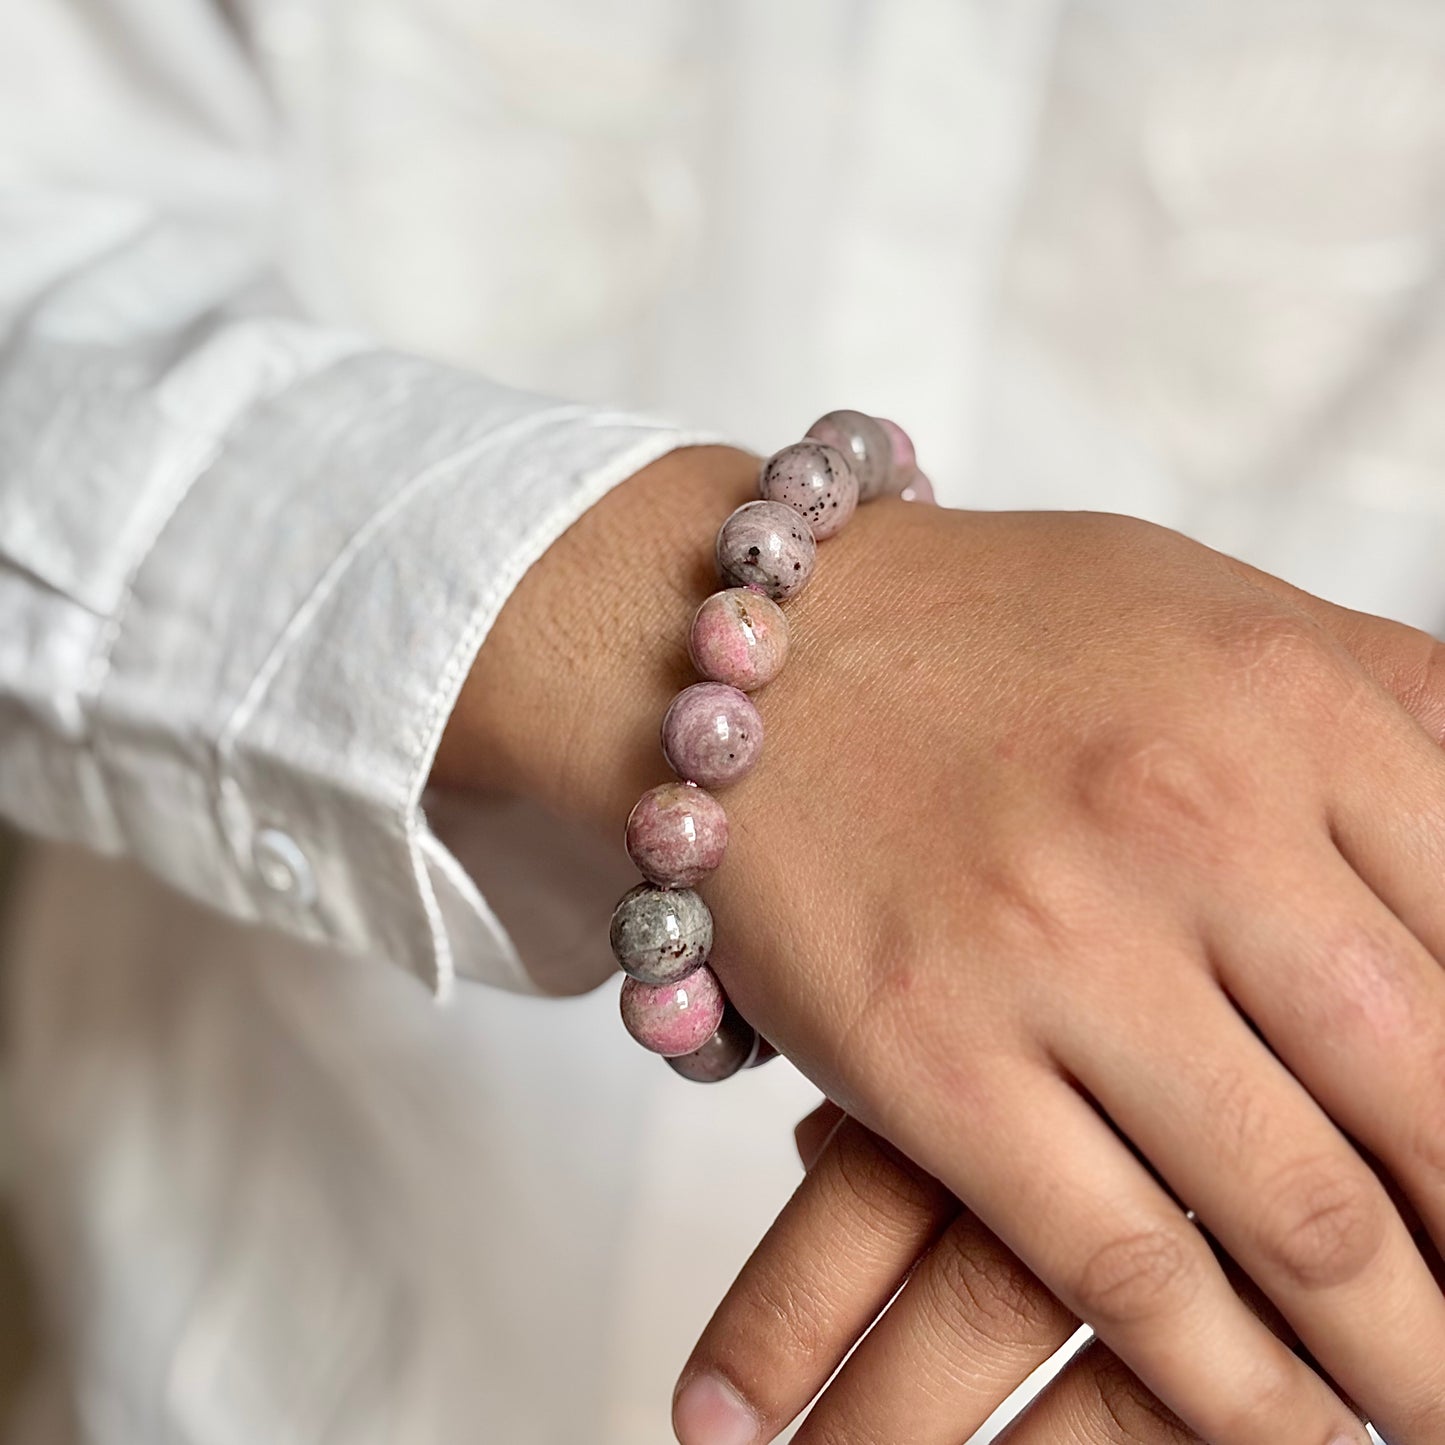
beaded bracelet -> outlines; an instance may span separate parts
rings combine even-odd
[[[624,974],[620,1007],[625,1027],[642,1046],[663,1056],[677,1073],[696,1082],[718,1082],[774,1056],[775,1050],[738,1014],[708,963],[713,941],[713,915],[693,887],[720,865],[728,840],[728,817],[711,791],[740,780],[759,762],[764,734],[762,718],[749,696],[778,675],[789,652],[788,623],[780,606],[805,589],[814,569],[817,545],[845,527],[859,503],[884,495],[932,503],[932,486],[917,467],[913,443],[897,424],[852,410],[838,410],[816,421],[802,440],[773,455],[761,467],[758,499],[739,506],[722,525],[715,548],[724,588],[703,601],[692,621],[688,650],[701,679],[674,697],[662,723],[662,752],[680,781],[661,784],[642,795],[626,822],[626,849],[645,880],[625,894],[611,917],[610,943]]]

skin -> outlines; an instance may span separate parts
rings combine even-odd
[[[798,1413],[843,1366],[795,1438],[800,1445],[963,1441],[979,1428],[1023,1380],[1071,1339],[1079,1323],[1001,1243],[936,1182],[829,1101],[801,1122],[795,1134],[807,1176],[744,1268],[697,1344],[679,1382],[676,1416],[680,1440],[696,1438],[706,1421],[709,1392],[688,1389],[711,1376],[747,1406],[756,1439],[769,1439]],[[1000,1439],[1015,1445],[1181,1445],[1199,1440],[1105,1346],[1091,1342],[1073,1356],[1058,1377]],[[1226,1259],[1225,1268],[1247,1307],[1292,1349],[1299,1345],[1279,1314]]]
[[[885,499],[862,509],[790,609],[795,657],[762,697],[770,748],[760,768],[722,797],[734,829],[727,864],[702,887],[719,923],[713,964],[737,1007],[852,1116],[937,1180],[1195,1433],[1220,1445],[1327,1445],[1366,1437],[1342,1399],[1245,1306],[1182,1201],[1282,1315],[1321,1366],[1396,1445],[1445,1439],[1445,1298],[1363,1148],[1417,1210],[1437,1244],[1445,1237],[1445,1118],[1434,1105],[1445,1071],[1445,896],[1445,782],[1437,648],[1419,633],[1337,610],[1163,529],[1108,515],[949,513]],[[436,764],[441,782],[521,791],[619,837],[633,800],[660,779],[655,724],[687,672],[686,619],[709,589],[712,533],[756,483],[756,459],[705,448],[673,455],[617,489],[554,546],[513,595],[478,658]],[[666,534],[654,571],[619,590],[610,570],[644,538]]]

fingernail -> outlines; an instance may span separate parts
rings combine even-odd
[[[680,1445],[753,1445],[759,1434],[759,1421],[744,1401],[727,1382],[717,1375],[701,1374],[689,1380],[677,1397],[674,1408],[674,1426]]]

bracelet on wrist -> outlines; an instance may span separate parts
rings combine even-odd
[[[688,650],[701,680],[678,693],[663,717],[662,752],[679,780],[652,787],[636,804],[627,821],[626,846],[644,880],[623,896],[611,918],[610,944],[625,976],[620,996],[623,1022],[638,1044],[664,1057],[676,1073],[695,1082],[718,1082],[770,1058],[777,1052],[734,1008],[709,964],[715,930],[711,912],[693,887],[721,865],[728,841],[728,816],[713,792],[739,780],[757,766],[764,742],[763,720],[750,696],[778,676],[789,653],[789,631],[783,605],[806,588],[816,566],[818,545],[844,529],[859,505],[884,495],[931,504],[934,495],[906,433],[893,422],[848,409],[820,417],[802,440],[784,448],[761,464],[758,498],[737,508],[720,527],[715,553],[723,588],[704,600],[692,619]]]

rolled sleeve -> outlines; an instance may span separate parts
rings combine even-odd
[[[657,422],[551,402],[397,353],[367,352],[341,359],[255,407],[227,437],[161,529],[123,599],[95,708],[94,745],[110,807],[127,850],[183,890],[287,931],[398,962],[444,997],[458,973],[515,988],[531,988],[531,977],[483,897],[429,830],[420,799],[445,722],[488,629],[523,573],[588,506],[653,459],[696,438]]]

